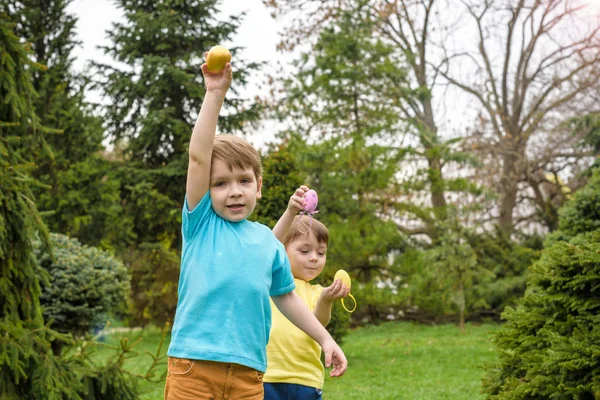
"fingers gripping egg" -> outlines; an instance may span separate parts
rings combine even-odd
[[[350,290],[351,288],[351,279],[349,275],[345,270],[341,269],[336,272],[336,273],[334,277],[334,280],[340,279]]]

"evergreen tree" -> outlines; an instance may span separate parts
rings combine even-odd
[[[111,248],[116,244],[122,245],[131,241],[131,235],[120,205],[119,184],[110,175],[111,165],[101,155],[103,134],[100,118],[93,115],[94,107],[84,99],[89,79],[73,72],[73,49],[80,44],[75,38],[76,18],[65,11],[72,0],[45,1],[41,0],[11,0],[0,6],[7,9],[16,24],[16,34],[30,44],[34,61],[46,67],[44,71],[33,71],[32,75],[34,88],[38,94],[34,104],[42,125],[51,129],[51,134],[46,135],[46,142],[50,150],[33,154],[37,168],[33,176],[46,185],[34,188],[38,209],[45,211],[44,218],[51,231],[58,232],[77,237],[86,244]]]
[[[121,369],[125,353],[130,352],[131,348],[123,349],[115,360],[105,366],[92,367],[88,363],[89,352],[82,348],[68,356],[53,353],[52,345],[58,343],[74,344],[70,337],[56,332],[44,325],[40,304],[40,279],[47,281],[47,276],[37,265],[33,250],[33,241],[36,236],[41,238],[46,247],[50,248],[46,228],[36,207],[32,187],[37,183],[30,173],[33,165],[30,161],[31,154],[41,149],[50,153],[43,136],[48,131],[41,127],[34,105],[36,95],[30,74],[31,69],[44,70],[43,66],[31,61],[26,47],[14,32],[14,25],[5,14],[0,13],[0,96],[3,100],[3,105],[0,109],[0,333],[0,397],[4,399],[47,399],[52,400],[75,399],[131,399],[136,398],[128,379]]]
[[[35,92],[31,84],[28,69],[33,68],[44,68],[30,60],[25,48],[13,31],[14,26],[5,15],[0,14],[0,44],[2,48],[0,55],[0,94],[5,103],[0,109],[0,158],[2,162],[2,184],[0,188],[2,197],[1,234],[2,278],[3,288],[0,292],[3,318],[9,318],[14,321],[25,320],[35,324],[41,322],[37,300],[40,292],[35,261],[33,257],[31,239],[38,230],[47,243],[47,232],[34,205],[31,187],[36,182],[27,175],[33,166],[24,155],[23,147],[39,147],[44,145],[43,133],[33,107]]]
[[[506,236],[500,229],[496,228],[495,232],[478,232],[474,229],[467,232],[465,239],[476,254],[478,266],[484,272],[474,276],[472,298],[475,303],[479,303],[479,307],[472,307],[470,311],[475,318],[485,317],[497,319],[507,306],[514,306],[523,295],[525,291],[527,270],[534,262],[538,260],[543,246],[541,237],[533,236],[526,238],[519,243]]]
[[[167,248],[180,248],[179,218],[184,195],[188,159],[187,148],[197,113],[200,108],[205,91],[200,67],[203,63],[204,53],[214,45],[228,42],[236,31],[241,18],[233,17],[225,23],[216,19],[219,2],[215,0],[170,0],[158,2],[147,0],[133,2],[121,0],[115,3],[123,11],[124,22],[117,22],[108,33],[111,44],[104,48],[105,53],[113,57],[120,65],[96,65],[102,76],[99,86],[110,100],[107,106],[106,123],[110,137],[116,143],[122,143],[128,168],[120,178],[124,180],[122,197],[127,206],[127,213],[133,215],[137,242],[163,242]],[[258,117],[258,107],[235,96],[246,84],[257,64],[244,62],[237,57],[237,49],[232,47],[234,70],[234,87],[225,101],[224,112],[219,122],[220,132],[230,132],[242,130]]]
[[[39,300],[40,294],[40,273],[33,255],[32,238],[39,233],[47,244],[47,231],[36,208],[31,188],[35,182],[29,175],[30,166],[23,155],[23,147],[42,147],[44,143],[43,135],[33,105],[35,93],[30,80],[29,69],[42,67],[31,62],[25,48],[13,31],[14,26],[5,15],[0,14],[0,96],[3,100],[3,105],[0,109],[0,305],[0,330],[2,334],[0,340],[0,398],[45,398],[49,399],[74,398],[73,391],[82,386],[73,371],[63,367],[51,351],[50,341],[61,340],[55,333],[44,326]]]
[[[499,362],[489,368],[485,384],[490,399],[592,399],[600,397],[600,283],[600,231],[598,210],[600,206],[600,172],[596,170],[587,186],[575,194],[574,198],[561,209],[559,228],[546,243],[546,248],[540,260],[531,268],[528,280],[528,291],[516,308],[508,308],[503,315],[507,322],[495,338],[499,353]]]

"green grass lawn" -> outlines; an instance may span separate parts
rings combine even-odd
[[[461,334],[455,325],[447,325],[431,327],[403,322],[399,323],[395,322],[353,330],[347,335],[342,346],[349,361],[349,369],[344,377],[334,379],[326,377],[323,397],[328,400],[431,399],[472,400],[485,398],[480,392],[484,364],[495,360],[495,354],[490,343],[490,333],[498,329],[499,325],[467,325],[467,333]],[[143,339],[136,348],[141,354],[145,350],[155,353],[160,341],[160,332],[156,330],[147,330],[143,332],[130,332],[126,334],[113,334],[108,339],[107,343],[116,343],[124,336],[134,341],[142,337]],[[164,381],[154,383],[142,381],[140,385],[140,399],[162,399]],[[125,367],[132,372],[144,374],[151,362],[149,355],[141,355],[127,361]],[[99,351],[98,357],[103,358],[109,356],[109,349]],[[166,363],[159,367],[161,374],[166,369]],[[169,344],[165,342],[163,354]]]

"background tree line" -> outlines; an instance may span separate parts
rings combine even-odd
[[[348,326],[400,318],[428,322],[498,319],[506,306],[515,306],[525,291],[528,268],[540,257],[546,235],[564,226],[558,211],[590,178],[600,146],[598,101],[600,26],[572,1],[478,0],[282,0],[265,2],[277,18],[289,19],[280,50],[292,52],[297,60],[287,73],[273,77],[270,94],[253,100],[243,95],[247,84],[261,71],[262,63],[241,58],[233,46],[234,84],[219,125],[220,132],[244,134],[263,129],[262,120],[276,119],[282,128],[263,152],[264,192],[253,218],[272,227],[298,184],[307,183],[320,194],[319,217],[331,230],[328,267],[320,282],[327,283],[338,268],[345,268],[358,283],[352,291],[360,306],[351,318],[337,309],[330,329],[340,340]],[[72,51],[77,45],[74,16],[67,13],[68,0],[0,0],[2,27],[0,141],[2,224],[2,323],[20,354],[1,377],[6,394],[40,390],[23,384],[43,362],[34,353],[65,357],[69,334],[81,338],[110,315],[124,319],[130,326],[163,325],[175,315],[181,241],[180,229],[189,137],[205,92],[200,71],[204,52],[215,44],[232,42],[244,15],[218,20],[219,0],[114,2],[124,16],[107,34],[110,42],[103,50],[115,63],[92,63],[85,73],[74,72]],[[63,398],[69,379],[82,383],[67,398],[102,398],[101,376],[90,367],[84,380],[73,370],[57,385],[56,398]],[[28,328],[38,336],[35,352],[19,342]],[[117,390],[128,385],[117,367],[110,383]],[[105,102],[94,105],[87,100],[90,89],[102,92]],[[447,105],[460,124],[454,127],[443,110]],[[76,300],[60,296],[67,288],[77,291]]]

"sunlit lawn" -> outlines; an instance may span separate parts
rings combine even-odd
[[[481,379],[484,373],[482,366],[496,358],[490,341],[490,333],[498,329],[498,325],[467,325],[467,332],[462,335],[454,324],[433,327],[402,322],[356,329],[347,335],[342,346],[349,360],[349,368],[345,377],[333,379],[326,377],[324,392],[324,398],[328,400],[433,399],[471,400],[485,398],[481,393]],[[134,341],[142,337],[144,338],[136,348],[140,354],[145,350],[155,353],[160,341],[160,332],[154,328],[141,332],[130,332],[126,334],[112,334],[106,343],[117,343],[119,339],[125,336]],[[162,399],[164,380],[154,383],[141,381],[140,386],[140,399]],[[125,367],[133,373],[144,374],[152,361],[148,355],[141,355],[126,362]],[[110,356],[110,350],[104,349],[99,352],[99,358]],[[166,369],[166,362],[158,369],[161,374]],[[164,353],[168,344],[168,337],[163,349]]]

